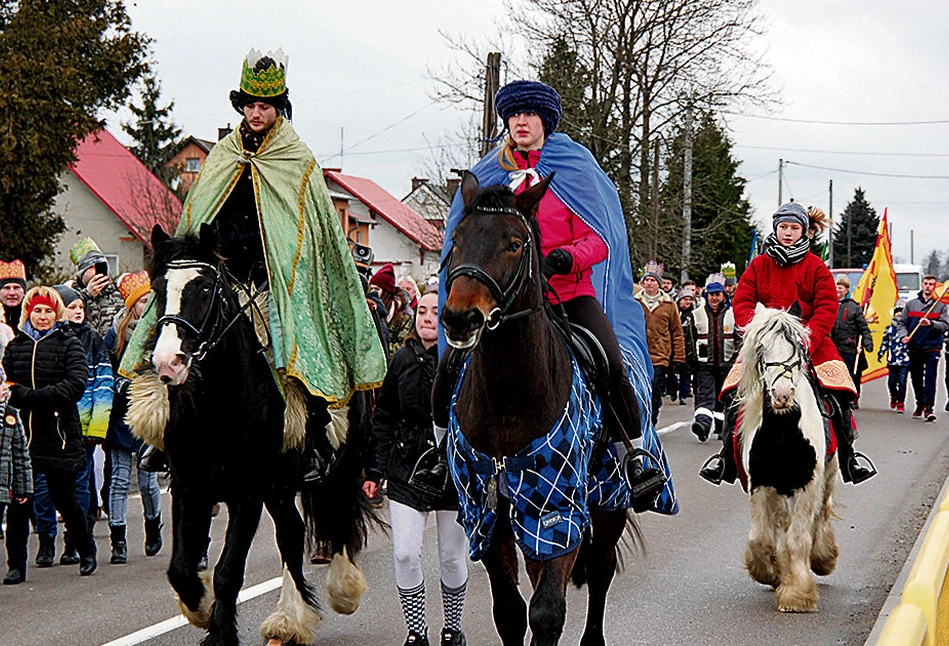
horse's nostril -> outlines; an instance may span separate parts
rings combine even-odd
[[[161,377],[160,375],[160,379],[164,384],[168,384],[171,383],[172,379],[170,376],[166,375],[162,375]]]

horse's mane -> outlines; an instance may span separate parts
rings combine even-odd
[[[761,372],[761,362],[767,351],[776,347],[781,340],[803,351],[808,332],[796,317],[784,310],[765,308],[757,312],[746,332],[740,354],[742,368],[737,393],[739,401],[760,401],[763,394],[763,378]],[[790,357],[778,357],[778,359],[785,360]]]
[[[150,276],[154,279],[157,274],[163,270],[168,263],[175,260],[192,259],[206,262],[216,265],[220,259],[215,255],[203,250],[199,237],[194,232],[188,232],[181,236],[177,236],[161,242],[156,245],[148,270]]]

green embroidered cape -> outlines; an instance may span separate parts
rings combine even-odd
[[[341,225],[315,157],[286,121],[280,116],[256,153],[243,151],[238,128],[214,146],[187,197],[177,234],[195,230],[214,219],[249,162],[251,168],[272,296],[281,329],[274,334],[275,362],[281,371],[302,381],[310,392],[337,404],[347,401],[354,391],[379,387],[386,372],[385,358]],[[119,373],[131,377],[145,368],[146,354],[143,347],[157,317],[150,303],[125,352]]]

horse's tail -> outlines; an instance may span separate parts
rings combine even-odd
[[[312,553],[326,556],[346,553],[352,560],[366,544],[370,524],[385,525],[371,507],[361,488],[362,455],[371,430],[371,416],[367,392],[357,392],[349,401],[347,440],[339,454],[337,464],[325,479],[317,483],[305,485],[301,493],[303,512],[307,530],[308,547]]]
[[[578,551],[578,555],[571,573],[571,579],[576,587],[580,588],[586,584],[590,572],[597,568],[608,567],[609,561],[615,558],[615,573],[620,573],[624,570],[626,556],[633,553],[646,554],[645,540],[635,514],[630,510],[613,512],[595,512],[603,515],[604,519],[611,519],[606,522],[622,522],[623,526],[620,530],[619,540],[613,545],[597,545],[592,539],[592,526],[587,528]],[[597,536],[617,535],[608,531],[599,531]]]

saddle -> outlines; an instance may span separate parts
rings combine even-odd
[[[568,322],[569,331],[565,331],[565,338],[588,382],[593,385],[597,393],[604,393],[608,384],[609,374],[608,359],[604,349],[594,334],[588,329],[578,323]]]

